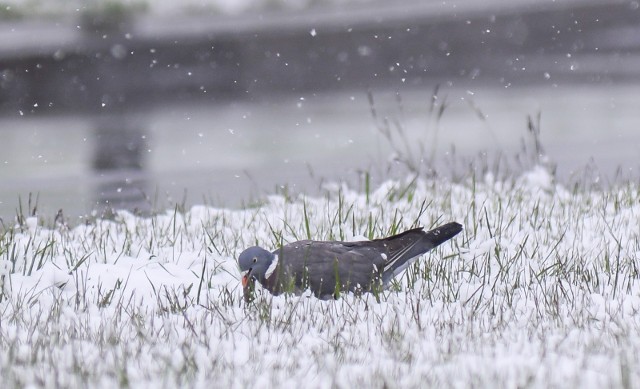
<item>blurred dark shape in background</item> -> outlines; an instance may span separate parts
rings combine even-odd
[[[144,171],[146,151],[148,147],[148,136],[142,128],[142,124],[131,115],[113,115],[99,116],[95,123],[94,133],[93,170],[99,178],[96,190],[96,204],[100,212],[110,209],[128,209],[144,213],[149,211],[150,207],[145,195],[148,191],[148,184]]]
[[[94,138],[96,142],[95,146],[93,164],[93,169],[97,171],[122,170],[141,170],[144,165],[144,152],[147,148],[147,136],[136,121],[130,117],[126,117],[117,115],[111,115],[104,117],[99,117],[96,123]]]

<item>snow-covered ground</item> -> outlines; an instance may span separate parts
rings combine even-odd
[[[0,309],[0,379],[4,387],[328,387],[633,387],[640,379],[640,188],[633,183],[604,191],[566,188],[556,184],[543,168],[536,168],[516,180],[499,182],[490,177],[455,184],[441,179],[387,183],[371,193],[356,193],[339,185],[327,186],[324,198],[287,198],[277,195],[250,209],[232,210],[196,206],[183,213],[174,210],[146,219],[121,211],[113,218],[70,228],[60,224],[47,229],[34,217],[25,219],[21,226],[6,230],[0,238],[0,272],[4,284]],[[259,292],[255,303],[244,305],[235,258],[243,248],[257,243],[266,247],[311,236],[315,239],[347,239],[387,235],[392,228],[409,228],[415,223],[429,227],[453,220],[465,225],[463,233],[421,258],[378,301],[370,295],[361,298],[347,294],[339,300],[321,301],[309,296],[272,296]]]

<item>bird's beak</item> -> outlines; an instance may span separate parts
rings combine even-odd
[[[247,288],[248,284],[249,285],[251,273],[252,269],[250,268],[248,271],[243,274],[242,279],[242,284],[243,288]]]

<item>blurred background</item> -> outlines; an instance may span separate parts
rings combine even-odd
[[[333,182],[344,182],[361,189],[366,175],[374,185],[397,174],[445,175],[453,179],[463,178],[469,167],[508,174],[531,167],[544,152],[542,162],[554,167],[558,180],[568,183],[580,180],[606,185],[622,180],[637,180],[640,156],[640,2],[627,0],[459,0],[455,1],[293,0],[215,0],[159,1],[3,0],[0,7],[0,218],[10,226],[20,206],[26,214],[30,199],[41,217],[53,218],[60,208],[72,222],[113,209],[124,208],[143,213],[168,207],[206,203],[214,206],[237,207],[250,205],[271,192],[318,194]],[[531,161],[522,161],[522,150],[535,154]]]

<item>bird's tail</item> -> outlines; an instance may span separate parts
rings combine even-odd
[[[426,239],[432,244],[431,248],[435,247],[448,240],[452,238],[460,232],[462,231],[462,225],[456,222],[451,222],[424,233]]]

